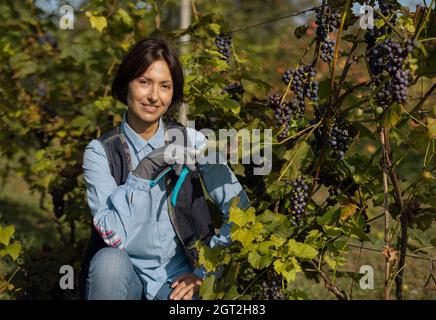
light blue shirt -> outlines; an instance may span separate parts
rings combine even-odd
[[[108,245],[124,250],[128,253],[134,266],[142,281],[147,299],[153,299],[165,281],[172,282],[178,275],[188,272],[193,272],[204,278],[204,268],[191,269],[184,251],[171,223],[168,212],[165,179],[161,179],[153,188],[149,186],[149,180],[139,178],[129,173],[125,184],[118,186],[110,172],[108,161],[103,146],[98,140],[94,139],[87,146],[84,155],[83,164],[84,176],[87,188],[87,200],[93,216],[93,223]],[[227,245],[231,244],[230,231],[231,224],[227,223],[231,201],[236,196],[240,198],[239,207],[245,209],[249,207],[249,199],[231,169],[225,164],[211,164],[207,163],[198,165],[205,187],[211,197],[222,211],[224,222],[219,233],[211,238],[210,247],[214,247],[218,245]],[[153,150],[164,146],[164,132],[161,118],[157,131],[148,141],[139,136],[128,124],[125,115],[120,128],[125,135],[132,159],[132,167],[136,168],[140,160]],[[206,143],[206,137],[196,129],[186,128],[192,146],[199,149]]]

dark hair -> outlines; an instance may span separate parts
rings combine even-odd
[[[127,105],[127,100],[128,86],[129,82],[135,79],[145,72],[151,64],[158,60],[163,60],[167,63],[171,73],[173,84],[173,95],[172,100],[167,112],[171,116],[181,105],[183,101],[183,90],[184,80],[183,69],[176,53],[166,41],[157,39],[146,39],[138,42],[131,47],[118,69],[112,84],[112,97]]]

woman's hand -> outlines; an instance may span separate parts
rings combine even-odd
[[[170,295],[170,300],[192,300],[193,295],[198,292],[202,283],[202,279],[193,273],[186,273],[181,275],[175,279],[171,286],[174,289]]]

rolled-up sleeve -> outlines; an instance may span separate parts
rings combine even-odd
[[[116,182],[111,174],[104,148],[98,140],[92,140],[85,150],[83,161],[84,178],[86,185],[88,204],[91,210],[93,217],[93,223],[96,229],[107,245],[125,250],[131,241],[139,231],[146,215],[146,212],[151,210],[151,205],[149,180],[139,178],[130,173],[127,178],[125,184],[117,186]]]

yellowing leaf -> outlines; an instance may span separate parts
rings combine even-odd
[[[131,27],[133,25],[133,21],[129,14],[124,10],[124,9],[120,8],[117,13],[117,18],[121,20],[122,22]]]
[[[344,221],[353,215],[354,215],[358,207],[356,204],[351,203],[349,204],[348,204],[342,209],[340,219],[342,221]]]
[[[10,242],[10,240],[13,236],[15,232],[15,227],[12,225],[6,227],[2,227],[0,224],[0,243],[4,244],[6,247]]]
[[[292,269],[284,271],[283,270],[282,274],[285,278],[288,283],[291,282],[295,281],[296,277],[296,271],[295,269]]]
[[[251,246],[250,245],[254,238],[253,234],[251,231],[244,228],[240,228],[232,232],[231,235],[232,240],[238,241],[245,247]],[[232,229],[233,231],[233,226]]]
[[[436,119],[431,118],[427,118],[428,136],[431,139],[436,139]]]
[[[285,270],[286,266],[286,264],[280,260],[276,260],[273,265],[274,266],[274,270],[279,274],[280,274]]]
[[[283,245],[286,241],[286,239],[275,235],[274,233],[270,238],[272,242],[277,246],[275,247],[279,247]]]
[[[3,256],[8,255],[14,260],[16,260],[19,256],[21,252],[21,245],[19,242],[15,241],[14,243],[1,250],[0,251],[0,257]]]
[[[248,210],[244,211],[237,207],[232,207],[231,209],[230,207],[229,217],[229,221],[234,223],[239,226],[242,227],[251,222],[251,223],[255,221],[255,208],[251,207]]]
[[[200,295],[202,299],[207,300],[212,300],[216,299],[216,295],[214,292],[214,284],[216,279],[215,275],[213,275],[206,277],[206,278],[202,283],[201,287],[200,288]]]
[[[90,12],[86,12],[86,14],[88,17],[92,28],[96,29],[100,32],[102,32],[107,26],[107,21],[105,17],[101,16],[96,16],[94,15]]]
[[[248,255],[248,262],[256,269],[260,269],[261,256],[258,253],[254,252],[250,252]]]
[[[318,253],[318,251],[313,247],[307,244],[302,243],[298,242],[293,239],[290,239],[287,244],[289,251],[289,253],[294,255],[299,258],[306,259],[313,259]]]

